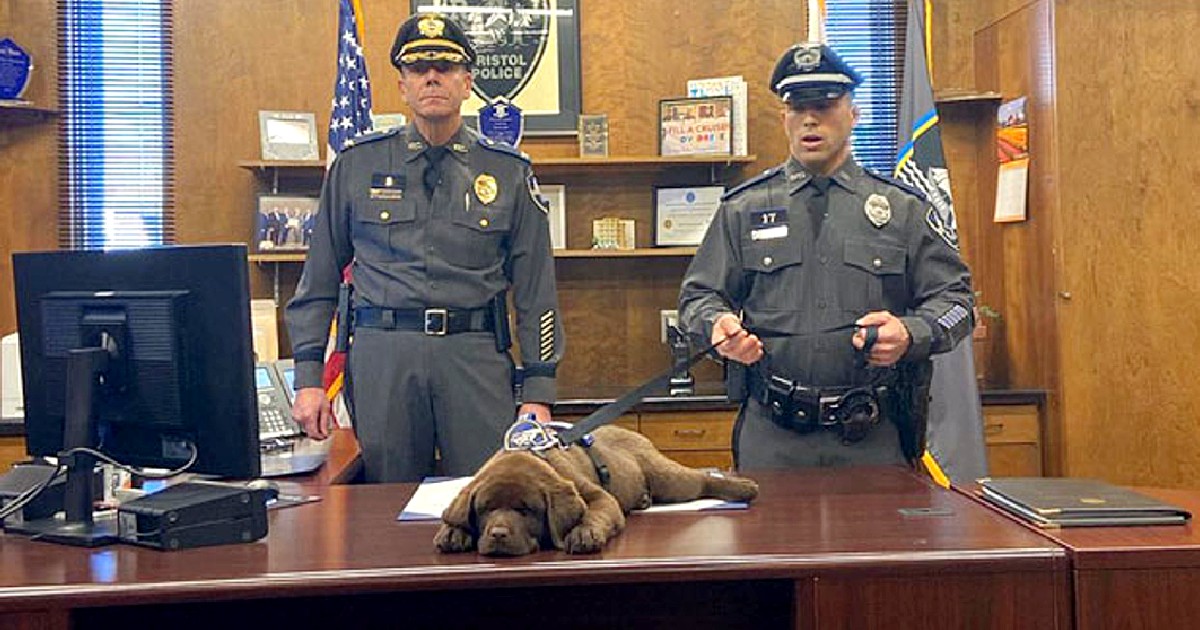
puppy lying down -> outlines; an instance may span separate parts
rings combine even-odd
[[[610,479],[607,489],[602,487],[596,465],[584,448],[576,444],[567,449],[552,447],[538,454],[528,451],[501,451],[490,458],[442,514],[443,523],[433,543],[441,552],[463,552],[477,549],[482,555],[518,556],[553,547],[571,553],[598,552],[609,539],[623,531],[627,512],[661,503],[678,503],[707,497],[748,502],[757,496],[758,485],[750,479],[712,474],[683,466],[662,454],[641,434],[615,426],[605,426],[594,431],[593,455],[608,468]]]

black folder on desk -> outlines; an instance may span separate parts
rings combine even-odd
[[[1149,496],[1099,480],[1067,478],[1013,477],[986,479],[980,482],[984,499],[1036,524],[1045,527],[1098,526],[1121,526],[1183,524],[1192,516],[1188,511]]]

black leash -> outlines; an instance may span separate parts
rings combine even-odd
[[[668,383],[678,366],[673,366],[614,401],[600,408],[574,424],[571,428],[557,433],[558,442],[564,446],[576,443],[586,434],[611,422],[655,391],[661,391]],[[691,368],[709,353],[733,337],[725,337],[690,356],[685,367]],[[867,340],[862,351],[863,356],[868,355],[878,336],[878,326],[871,326],[867,328]],[[756,328],[744,330],[761,338],[768,338],[798,335]],[[858,328],[853,322],[808,334],[802,336],[814,336]]]

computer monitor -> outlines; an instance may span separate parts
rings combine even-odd
[[[13,256],[14,281],[21,346],[27,452],[34,456],[57,456],[73,447],[90,446],[125,465],[175,469],[195,458],[189,472],[236,478],[254,478],[260,474],[258,423],[254,377],[247,254],[244,244],[166,247],[119,251],[63,251],[18,253]],[[115,541],[115,530],[92,521],[91,473],[95,459],[85,454],[65,458],[69,467],[65,522],[23,525],[50,530],[26,531],[50,540],[91,546]]]

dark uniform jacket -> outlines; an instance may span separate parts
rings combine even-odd
[[[902,361],[917,361],[950,349],[971,332],[973,298],[968,270],[955,249],[927,217],[932,207],[917,191],[864,169],[850,159],[831,178],[827,216],[814,221],[809,209],[814,192],[810,174],[793,159],[728,192],[685,276],[680,297],[680,321],[707,345],[714,321],[723,313],[742,313],[744,325],[762,336],[771,372],[807,385],[843,386],[863,384],[869,376],[855,366],[850,324],[870,311],[886,310],[902,318],[913,340]]]
[[[343,268],[352,261],[355,307],[472,309],[486,307],[495,295],[511,286],[522,362],[526,369],[524,401],[551,403],[555,402],[554,371],[563,349],[563,335],[557,312],[554,266],[546,211],[538,196],[528,157],[507,145],[496,144],[463,126],[446,145],[449,150],[441,165],[442,180],[431,202],[422,187],[428,145],[411,123],[407,128],[365,136],[339,154],[325,180],[311,245],[299,285],[286,313],[297,362],[296,387],[320,386],[322,362]]]

